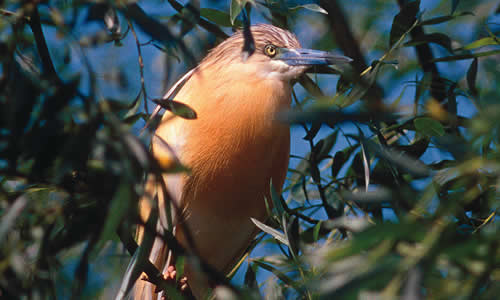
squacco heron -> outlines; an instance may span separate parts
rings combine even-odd
[[[173,116],[169,111],[165,113],[153,137],[152,146],[153,154],[162,165],[167,166],[179,161],[191,170],[185,174],[163,174],[161,179],[150,177],[146,186],[145,196],[140,200],[140,214],[145,221],[150,213],[153,199],[158,199],[159,215],[157,228],[166,229],[165,203],[167,198],[158,180],[163,180],[169,196],[181,213],[174,216],[175,236],[182,246],[188,250],[192,248],[186,237],[188,232],[194,243],[194,249],[201,259],[219,272],[226,272],[236,263],[258,231],[251,218],[266,221],[266,208],[265,199],[270,193],[270,181],[279,193],[286,177],[289,158],[290,136],[289,125],[275,121],[275,113],[289,108],[291,103],[292,81],[312,66],[348,63],[349,58],[315,50],[302,49],[294,34],[274,26],[262,24],[250,27],[256,51],[248,57],[242,55],[245,36],[240,30],[213,49],[189,75],[174,99],[188,105],[196,111],[197,117],[194,121]],[[186,262],[184,272],[189,282],[189,287],[197,299],[207,295],[208,279]],[[161,238],[156,238],[149,258],[161,271],[168,272],[167,257],[168,247]],[[162,295],[155,294],[155,288],[150,282],[138,280],[134,292],[135,299],[160,299]],[[137,232],[139,243],[144,235],[144,229],[140,226]]]

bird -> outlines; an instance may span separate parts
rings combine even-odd
[[[139,215],[144,222],[148,219],[153,206],[157,205],[159,213],[157,230],[167,230],[166,202],[169,198],[175,208],[172,218],[176,240],[187,250],[195,252],[202,260],[219,272],[226,273],[235,265],[258,232],[251,218],[264,222],[267,218],[266,199],[270,199],[271,184],[280,194],[287,174],[290,148],[290,125],[276,120],[279,112],[290,109],[293,81],[311,67],[321,65],[339,65],[349,63],[351,58],[324,51],[303,49],[296,36],[287,30],[269,24],[258,24],[249,27],[254,47],[253,54],[243,47],[249,35],[240,29],[211,50],[201,62],[181,79],[172,89],[179,89],[173,100],[187,105],[195,111],[196,118],[184,119],[166,110],[152,137],[151,152],[161,166],[166,168],[180,163],[190,171],[182,173],[165,173],[158,179],[152,174],[148,177],[144,195],[139,201]],[[209,290],[209,279],[200,274],[197,268],[186,261],[183,271],[193,295],[198,299],[206,297]],[[156,237],[148,259],[160,270],[171,273],[172,267],[167,261],[169,247],[163,239]],[[165,296],[155,292],[155,286],[146,280],[138,280],[133,291],[134,299],[160,299]],[[139,244],[144,239],[145,229],[139,224],[136,235]],[[159,105],[153,114],[159,112]]]

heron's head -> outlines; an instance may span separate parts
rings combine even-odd
[[[232,72],[256,73],[254,75],[264,78],[288,81],[299,76],[307,69],[314,66],[323,65],[336,65],[349,63],[351,59],[345,56],[335,55],[328,52],[308,49],[303,49],[300,44],[295,35],[288,31],[271,25],[263,24],[251,26],[252,39],[254,40],[255,50],[250,57],[243,56],[245,38],[242,31],[237,32],[213,49],[202,62],[202,66],[224,68],[231,66]]]

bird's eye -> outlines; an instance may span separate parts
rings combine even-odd
[[[275,46],[271,44],[267,45],[266,45],[264,49],[265,54],[270,57],[274,57],[277,53],[277,51],[276,46]]]

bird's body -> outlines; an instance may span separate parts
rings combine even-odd
[[[252,26],[252,34],[255,40],[256,53],[245,59],[241,53],[244,37],[240,31],[215,48],[197,67],[174,99],[191,107],[197,114],[196,120],[187,120],[165,113],[153,139],[152,148],[153,154],[162,165],[168,165],[177,160],[190,169],[189,174],[164,174],[162,179],[172,200],[182,213],[174,217],[177,239],[187,250],[192,248],[186,237],[186,230],[193,239],[196,252],[203,260],[222,273],[228,271],[242,254],[258,230],[249,218],[255,218],[262,221],[266,219],[265,197],[270,194],[270,181],[279,192],[286,176],[289,156],[290,135],[288,125],[275,120],[276,113],[290,107],[291,98],[291,81],[305,70],[304,64],[291,66],[281,61],[272,61],[273,53],[265,48],[272,45],[278,49],[299,49],[300,45],[294,35],[289,32],[270,25]],[[157,180],[150,178],[146,188],[146,192],[140,204],[141,217],[146,221],[151,209],[151,200],[158,195],[161,229],[166,227],[164,196]],[[192,266],[186,264],[185,272],[194,295],[200,297],[206,292],[207,282],[193,270]],[[156,238],[150,259],[161,271],[166,269],[167,248],[163,240]],[[135,299],[156,299],[153,285],[143,281],[136,284]],[[139,241],[144,233],[141,226],[138,231]]]

